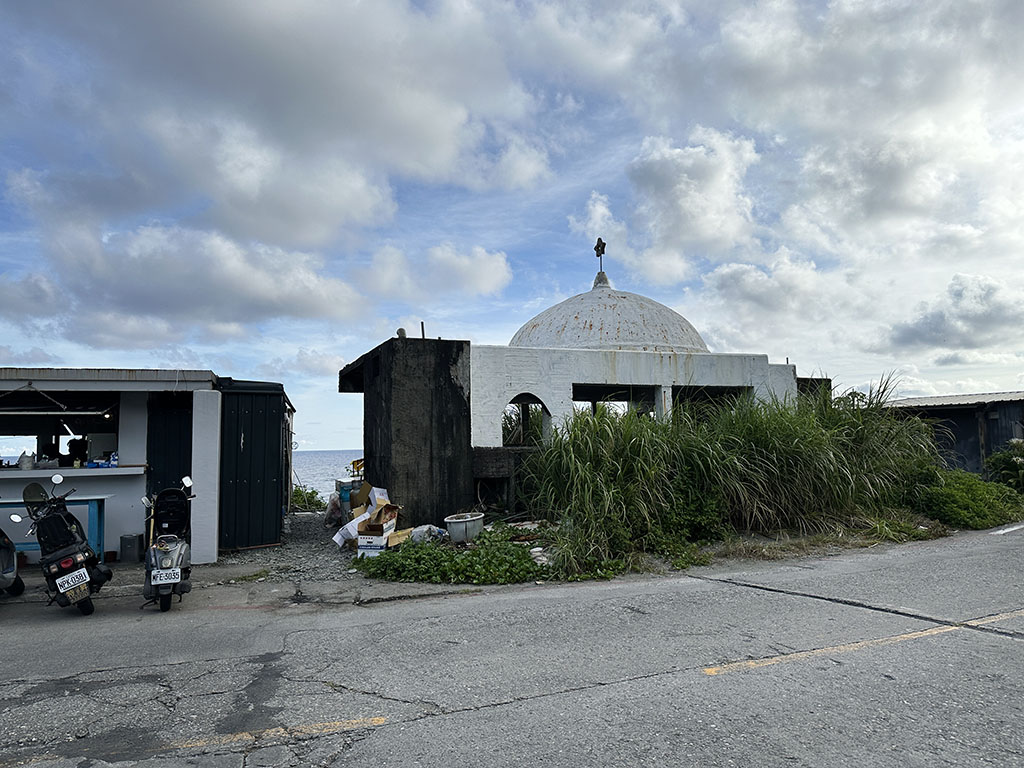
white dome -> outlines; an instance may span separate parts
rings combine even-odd
[[[706,345],[697,331],[684,317],[662,304],[646,297],[612,288],[604,272],[598,272],[591,291],[574,296],[540,313],[521,327],[508,344],[513,347],[630,350],[673,353],[708,352]]]

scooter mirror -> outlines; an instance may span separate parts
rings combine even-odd
[[[55,485],[60,485],[64,480],[64,476],[58,473],[51,476],[51,482]]]
[[[18,514],[12,513],[9,517],[12,522],[17,523],[21,523],[23,520],[22,516]]]
[[[187,488],[192,488],[193,482],[190,476],[184,476],[181,481],[183,485]]]
[[[152,503],[148,496],[144,496],[140,498],[142,502],[145,507],[150,508],[152,505]]]

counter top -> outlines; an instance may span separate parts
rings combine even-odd
[[[147,469],[143,466],[125,466],[125,467],[65,468],[23,470],[16,467],[0,467],[0,480],[11,479],[48,479],[58,473],[64,476],[66,481],[77,477],[103,477],[137,475],[143,475]]]

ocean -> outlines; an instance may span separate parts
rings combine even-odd
[[[335,479],[348,476],[350,461],[363,457],[363,450],[311,450],[301,451],[295,450],[293,454],[293,482],[315,490],[326,500],[335,489]]]
[[[348,466],[352,460],[363,457],[363,450],[307,450],[305,451],[293,451],[293,482],[317,490],[325,501],[335,489],[335,479],[348,476]],[[15,464],[18,456],[3,456],[2,459]]]

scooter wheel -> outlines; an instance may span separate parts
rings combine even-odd
[[[161,612],[166,612],[170,610],[171,604],[173,594],[162,594],[159,598],[159,607]]]
[[[91,615],[94,611],[94,605],[91,598],[85,598],[76,604],[78,609],[82,615],[86,616]]]
[[[12,596],[16,596],[20,595],[24,592],[25,586],[23,579],[19,576],[16,576],[13,584],[5,589],[7,593]]]

